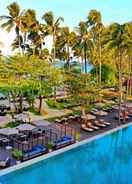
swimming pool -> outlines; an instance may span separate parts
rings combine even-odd
[[[80,184],[132,184],[132,126],[130,126],[117,131],[105,136],[101,138],[80,146],[76,148],[55,156],[32,165],[10,173],[6,175],[0,176],[0,184],[23,184],[27,183],[32,184],[75,184],[73,183]]]

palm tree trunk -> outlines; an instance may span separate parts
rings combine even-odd
[[[69,71],[70,69],[70,51],[68,43],[67,45],[67,64]]]
[[[54,63],[56,59],[56,49],[55,44],[56,40],[55,36],[56,38],[56,31],[54,27],[53,38],[53,56],[52,60],[54,60],[52,62]]]
[[[24,96],[20,95],[20,111],[22,114],[23,110],[23,97]]]
[[[128,97],[130,95],[130,91],[131,85],[130,86],[131,80],[131,65],[130,56],[128,57],[129,63],[129,67],[130,69],[128,75],[126,89],[126,96]]]
[[[16,113],[17,111],[16,98],[16,97],[15,93],[14,95],[13,92],[11,92],[12,100],[13,100],[13,104],[15,111]]]
[[[118,120],[120,125],[121,122],[121,116],[120,118],[121,114],[121,110],[122,96],[122,56],[121,49],[119,49],[119,113],[118,111],[119,120]]]
[[[39,110],[38,108],[40,114],[42,107],[42,101],[43,99],[41,95],[39,97]]]
[[[130,56],[130,83],[129,94],[132,95],[132,56]]]
[[[101,56],[102,52],[101,47],[100,34],[99,35],[99,39],[98,37],[99,41],[98,39],[99,43],[99,87],[101,91],[101,89],[102,75],[102,62],[101,58],[102,60]],[[101,102],[101,95],[99,98],[99,102]]]
[[[20,20],[20,25],[16,28],[18,28],[18,35],[17,33],[18,39],[19,50],[20,56],[22,54],[21,51],[21,46],[20,33],[20,28],[21,22]]]
[[[86,48],[86,43],[84,46],[84,61],[85,73],[87,73],[87,54],[86,51],[87,53]]]

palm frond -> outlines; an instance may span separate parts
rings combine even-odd
[[[11,19],[1,25],[1,27],[7,31],[7,32],[11,32],[9,31],[13,28],[14,24],[14,23]]]

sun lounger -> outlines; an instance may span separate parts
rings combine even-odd
[[[93,123],[97,126],[102,127],[106,127],[106,125],[105,124],[98,121],[96,121]]]
[[[72,120],[76,119],[75,118],[74,116],[69,116],[68,118]]]
[[[100,119],[99,121],[106,125],[111,125],[111,123],[109,122],[104,121],[106,120]]]
[[[95,129],[89,128],[85,125],[87,124],[81,124],[81,129],[88,132],[93,132],[94,130]]]
[[[55,122],[57,123],[61,123],[61,120],[60,119],[56,119]]]
[[[0,166],[1,168],[5,168],[10,166],[10,158],[8,157],[4,160],[0,160]]]
[[[97,130],[99,129],[99,127],[94,125],[90,122],[86,122],[88,123],[86,124],[88,128],[91,128]]]

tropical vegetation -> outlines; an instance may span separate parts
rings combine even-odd
[[[67,98],[74,101],[81,106],[81,110],[84,115],[85,109],[90,108],[95,101],[99,98],[102,88],[111,86],[118,90],[119,104],[119,122],[120,120],[121,104],[126,97],[132,95],[132,22],[127,22],[123,24],[115,23],[105,26],[102,21],[102,17],[100,12],[96,10],[91,10],[84,21],[80,21],[73,31],[67,26],[63,26],[64,19],[61,16],[56,18],[52,11],[46,12],[42,15],[42,20],[39,21],[35,10],[29,9],[21,10],[21,9],[18,3],[14,2],[7,6],[8,14],[0,16],[1,26],[4,29],[8,32],[15,29],[16,37],[11,46],[13,51],[13,56],[0,56],[0,90],[2,91],[8,96],[9,100],[13,99],[14,108],[16,112],[23,112],[23,101],[25,97],[29,103],[31,109],[34,109],[35,98],[39,98],[38,111],[40,114],[42,107],[42,102],[44,98],[51,99],[46,102],[54,106],[57,106],[57,93],[60,89],[67,93]],[[46,43],[46,39],[50,37],[52,38],[52,49],[48,50]],[[81,70],[76,70],[72,65],[73,61],[80,66]],[[89,74],[87,64],[91,64],[93,69]],[[63,60],[63,64],[60,68],[59,62]],[[19,97],[19,103],[15,100]]]

